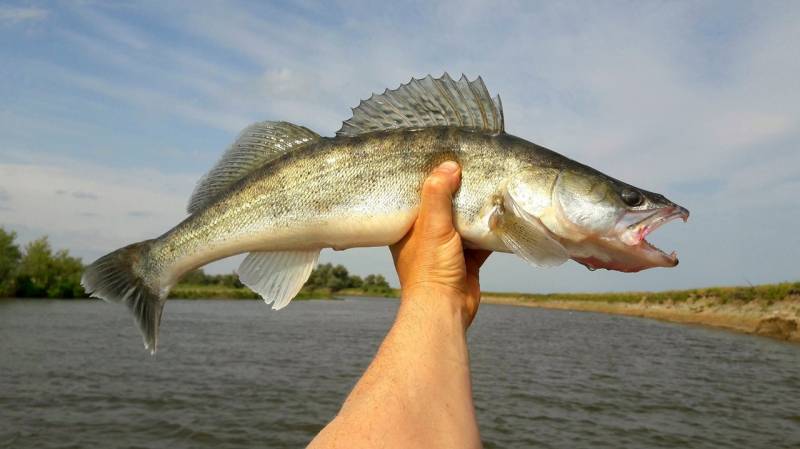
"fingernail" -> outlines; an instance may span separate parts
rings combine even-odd
[[[445,161],[437,167],[437,169],[443,172],[451,174],[456,172],[457,171],[459,167],[457,163],[453,161]]]

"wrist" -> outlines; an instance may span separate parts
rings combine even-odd
[[[402,288],[400,312],[421,312],[421,318],[428,320],[432,319],[438,322],[454,321],[463,331],[467,328],[468,316],[466,294],[460,289],[438,283],[426,282],[421,282]]]

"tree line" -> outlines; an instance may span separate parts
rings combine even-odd
[[[333,293],[347,289],[358,289],[367,293],[385,294],[392,290],[384,276],[371,274],[363,278],[357,275],[351,275],[344,266],[327,263],[316,266],[303,288],[304,292],[329,292]],[[179,284],[195,286],[214,286],[228,288],[244,288],[236,273],[226,274],[207,274],[200,268],[184,275]]]
[[[87,296],[80,284],[80,280],[83,270],[83,265],[80,259],[70,256],[67,250],[53,251],[46,236],[30,242],[21,250],[15,242],[16,233],[0,228],[0,297],[35,297],[58,298],[79,298]]]
[[[327,290],[334,292],[346,289],[359,289],[367,293],[385,294],[392,290],[383,275],[370,274],[363,278],[357,275],[351,275],[345,267],[341,265],[334,265],[327,263],[320,265],[314,269],[304,287],[304,290],[312,291]]]
[[[15,242],[17,233],[0,228],[0,297],[47,298],[84,298],[89,297],[80,284],[80,279],[84,269],[81,259],[71,256],[67,250],[53,250],[46,236],[30,242],[22,248]],[[333,293],[346,289],[359,289],[366,293],[384,294],[392,290],[383,276],[371,274],[363,278],[350,274],[343,265],[320,264],[313,272],[302,290],[309,292],[324,291]],[[206,274],[201,268],[189,273],[181,280],[181,284],[240,288],[244,287],[235,273],[227,274]]]

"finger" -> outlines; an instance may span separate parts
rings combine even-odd
[[[452,205],[452,196],[458,188],[460,181],[460,167],[454,161],[446,161],[434,169],[423,185],[420,209],[420,218],[424,232],[446,232],[453,228]]]
[[[471,260],[477,268],[480,268],[492,253],[492,251],[488,250],[467,249],[465,252],[465,259]]]
[[[466,268],[468,275],[471,276],[477,277],[479,273],[480,268],[492,252],[487,250],[471,250],[469,249],[464,251],[464,255]]]
[[[409,240],[411,236],[411,231],[409,231],[401,240],[391,245],[389,245],[389,249],[392,257],[395,263],[401,252]]]

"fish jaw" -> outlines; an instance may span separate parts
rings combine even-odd
[[[686,222],[689,217],[689,211],[681,206],[675,205],[644,213],[636,212],[646,217],[629,225],[623,219],[617,227],[615,235],[609,236],[595,236],[587,238],[578,245],[568,245],[572,259],[584,265],[591,270],[604,269],[626,272],[636,272],[655,267],[675,267],[680,263],[675,251],[668,254],[647,241],[645,237],[662,225],[679,218]]]

